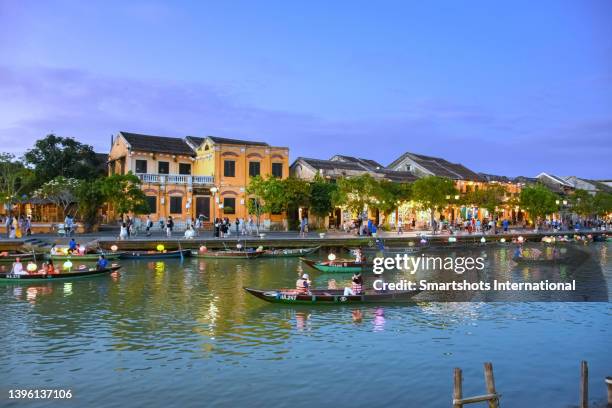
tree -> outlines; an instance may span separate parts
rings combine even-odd
[[[594,197],[590,193],[586,191],[581,189],[577,189],[569,198],[572,209],[573,212],[583,217],[589,217],[595,213],[594,202]]]
[[[75,196],[78,203],[78,210],[81,216],[86,233],[93,231],[98,223],[98,213],[105,203],[107,198],[104,192],[104,180],[99,178],[99,179],[81,181],[75,191]]]
[[[607,216],[612,213],[612,194],[605,192],[597,192],[593,199],[593,212],[598,216],[603,217]]]
[[[540,184],[524,187],[520,194],[520,204],[523,209],[527,211],[535,227],[537,227],[538,220],[557,211],[559,206],[556,202],[559,198],[559,197],[544,186]]]
[[[333,195],[333,201],[334,205],[346,206],[351,212],[361,214],[366,207],[376,207],[378,199],[375,197],[379,192],[379,187],[378,182],[369,174],[365,173],[362,175],[349,178],[341,178],[337,180],[337,188]]]
[[[0,153],[0,203],[4,204],[10,211],[16,202],[23,193],[29,190],[33,175],[31,171],[20,162],[15,160],[15,156],[9,153]]]
[[[35,174],[37,187],[59,176],[67,178],[84,179],[89,179],[98,177],[103,175],[101,168],[101,163],[91,146],[79,142],[72,138],[65,138],[50,134],[44,138],[36,141],[34,147],[26,152],[24,156],[26,164],[33,168]]]
[[[146,196],[140,187],[141,182],[139,178],[130,172],[126,174],[117,174],[101,179],[100,191],[105,198],[106,202],[112,205],[117,213],[122,216],[127,213],[144,214],[151,212],[146,201]]]
[[[401,202],[410,200],[412,196],[412,186],[407,183],[400,183],[387,180],[380,180],[377,187],[374,192],[375,197],[377,202],[374,206],[386,217],[399,206]]]
[[[76,202],[76,192],[79,185],[79,180],[72,178],[67,178],[62,176],[58,176],[44,184],[34,192],[34,196],[42,199],[46,199],[54,203],[57,207],[61,208],[64,216],[68,215],[70,205]]]
[[[453,180],[447,178],[435,176],[427,176],[414,182],[412,186],[413,200],[416,201],[423,210],[429,210],[432,227],[432,230],[435,218],[435,211],[441,211],[449,202],[448,196],[453,196],[458,194],[454,184]]]
[[[475,205],[481,208],[485,208],[492,216],[492,219],[495,220],[496,209],[504,203],[504,198],[507,190],[501,185],[496,184],[492,185],[488,185],[486,188],[473,191],[467,194],[465,198],[465,203]]]
[[[318,172],[310,185],[310,191],[309,193],[310,199],[309,211],[315,216],[324,217],[334,210],[333,197],[337,189],[337,185],[327,181]]]

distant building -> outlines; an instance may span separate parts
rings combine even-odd
[[[585,190],[594,196],[598,192],[612,192],[612,185],[609,185],[604,182],[593,180],[586,179],[575,176],[567,176],[562,178],[568,183],[575,189]]]
[[[114,139],[108,158],[110,174],[125,174],[130,171],[140,178],[154,219],[172,217],[179,222],[192,218],[203,216],[208,223],[218,217],[227,217],[232,219],[248,217],[246,188],[250,178],[256,175],[272,175],[283,178],[288,176],[288,148],[271,146],[266,143],[215,137],[200,137],[188,136],[184,138],[146,135],[120,131]],[[264,216],[264,222],[281,222],[285,217],[281,214]]]
[[[544,172],[541,172],[536,178],[538,181],[547,187],[552,191],[559,194],[566,195],[571,193],[576,189],[572,184],[561,177]]]

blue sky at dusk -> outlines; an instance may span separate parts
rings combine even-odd
[[[48,133],[74,137],[93,145],[99,151],[109,151],[110,136],[121,130],[170,136],[205,135],[252,139],[289,147],[292,160],[299,156],[328,158],[337,153],[371,158],[387,164],[405,151],[444,157],[479,171],[508,175],[535,175],[541,172],[611,179],[610,163],[612,155],[612,1],[517,1],[504,3],[487,1],[309,2],[256,2],[22,1],[0,0],[0,150],[20,153]]]

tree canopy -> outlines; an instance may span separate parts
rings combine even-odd
[[[435,210],[441,211],[449,202],[449,197],[458,194],[453,180],[446,178],[435,176],[428,176],[417,180],[413,183],[412,188],[413,200],[417,202],[422,210],[430,210],[430,217],[433,225]]]
[[[520,194],[520,204],[523,209],[527,211],[534,225],[537,225],[538,220],[557,211],[560,208],[556,202],[559,198],[557,195],[541,184],[524,187]]]

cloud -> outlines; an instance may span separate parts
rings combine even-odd
[[[483,107],[442,100],[423,100],[406,104],[406,109],[392,110],[385,116],[349,120],[344,118],[325,119],[317,114],[258,108],[243,102],[234,89],[198,83],[113,78],[75,69],[39,68],[18,69],[0,66],[0,140],[3,150],[21,154],[37,139],[51,132],[64,136],[71,136],[93,145],[100,152],[108,151],[110,135],[122,130],[170,136],[213,135],[266,141],[271,144],[291,147],[291,157],[304,156],[327,158],[340,153],[372,158],[387,164],[406,150],[443,157],[455,162],[460,162],[477,171],[513,175],[523,174],[532,175],[545,171],[599,178],[610,178],[608,159],[611,152],[612,120],[599,118],[567,120],[548,127],[543,118],[531,113],[523,115],[500,115]]]

